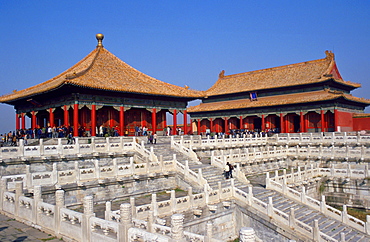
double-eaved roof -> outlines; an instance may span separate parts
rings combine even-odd
[[[44,93],[52,91],[66,85],[70,85],[93,89],[128,93],[165,96],[191,98],[198,98],[204,96],[203,92],[190,89],[174,85],[158,80],[139,71],[127,64],[115,56],[110,52],[101,46],[99,46],[83,59],[67,70],[53,78],[47,81],[23,90],[17,91],[0,97],[0,102],[7,103],[17,100],[27,98]]]
[[[210,88],[206,91],[207,97],[227,94],[247,92],[285,87],[297,86],[311,84],[321,83],[331,79],[339,83],[347,86],[353,89],[360,87],[360,84],[348,81],[344,81],[339,73],[334,59],[334,55],[332,52],[326,51],[326,58],[288,65],[248,72],[231,75],[224,75],[224,70],[220,73],[218,81]]]
[[[209,112],[227,110],[240,109],[257,108],[277,106],[287,105],[294,104],[301,104],[324,101],[327,101],[339,99],[343,99],[368,105],[370,104],[370,100],[362,98],[355,97],[350,94],[347,94],[342,92],[327,89],[323,90],[302,93],[298,93],[278,95],[261,97],[258,98],[258,101],[252,101],[248,98],[249,99],[240,99],[216,102],[202,103],[196,106],[189,107],[188,110],[189,113],[202,112]]]

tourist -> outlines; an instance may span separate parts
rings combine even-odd
[[[229,178],[233,178],[232,172],[234,168],[233,165],[228,162],[227,163],[228,167],[229,165]]]
[[[156,144],[157,139],[157,135],[158,134],[154,133],[153,138],[153,143]]]
[[[226,166],[224,168],[224,172],[226,179],[229,179],[229,170],[230,172],[229,162],[227,162]]]

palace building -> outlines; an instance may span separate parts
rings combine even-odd
[[[29,88],[0,97],[0,102],[13,105],[16,111],[16,129],[25,129],[25,116],[30,117],[32,129],[43,127],[51,127],[64,125],[73,128],[73,135],[77,137],[79,128],[90,130],[92,136],[96,136],[97,127],[101,126],[114,128],[118,128],[120,135],[126,134],[133,135],[137,126],[147,127],[149,131],[163,130],[166,126],[166,112],[173,114],[173,124],[175,132],[177,122],[176,117],[179,112],[184,114],[184,124],[188,123],[186,109],[188,101],[201,97],[203,92],[188,89],[163,82],[142,73],[119,59],[103,47],[102,41],[104,37],[102,34],[97,34],[98,45],[94,50],[78,63],[59,75],[47,81]],[[186,133],[187,125],[183,125]]]
[[[205,94],[200,105],[188,108],[188,112],[191,116],[194,124],[200,132],[218,132],[227,133],[231,130],[238,129],[263,131],[268,130],[287,133],[300,132],[317,132],[348,131],[366,129],[370,129],[370,120],[369,115],[363,114],[365,107],[370,105],[370,100],[352,96],[350,92],[362,85],[343,80],[338,69],[332,52],[326,51],[326,57],[322,59],[272,68],[231,75],[225,75],[223,70],[219,75],[219,79]]]
[[[59,75],[43,83],[0,97],[0,102],[14,106],[16,113],[16,129],[62,126],[73,127],[73,136],[78,136],[79,129],[89,130],[92,136],[96,136],[98,127],[108,127],[117,129],[120,135],[134,135],[136,126],[147,127],[150,132],[163,131],[167,126],[167,112],[173,115],[172,130],[175,135],[177,124],[177,113],[183,113],[183,130],[185,134],[193,133],[228,133],[232,130],[273,130],[279,132],[315,132],[346,131],[370,129],[370,117],[362,112],[370,104],[370,100],[354,97],[350,93],[353,89],[360,88],[360,84],[343,80],[336,65],[333,53],[326,51],[326,58],[295,64],[231,75],[225,75],[222,70],[216,83],[208,91],[199,91],[166,83],[151,77],[135,69],[119,59],[103,47],[103,34],[97,34],[98,45],[94,50],[79,62]],[[188,102],[197,99],[202,99],[202,104],[187,108]],[[31,118],[31,127],[25,127],[25,117]],[[189,128],[187,117],[189,113],[191,119]]]

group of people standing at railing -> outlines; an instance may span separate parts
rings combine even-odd
[[[252,135],[262,137],[266,135],[267,134],[270,138],[273,134],[278,133],[279,133],[279,130],[277,129],[267,129],[263,131],[256,129],[257,130],[238,129],[233,129],[228,131],[230,132],[228,133],[218,132],[214,133],[206,132],[206,136],[210,136],[211,138],[218,137],[216,138],[221,138],[225,137],[227,138],[231,137],[232,138],[241,137],[244,135]]]

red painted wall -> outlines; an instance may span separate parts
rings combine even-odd
[[[363,118],[353,118],[353,130],[357,131],[364,130],[370,130],[370,117],[365,117]]]
[[[340,131],[343,132],[353,131],[353,115],[352,113],[344,112],[338,110],[337,113],[338,121],[337,119],[336,125],[339,126],[340,126]]]

